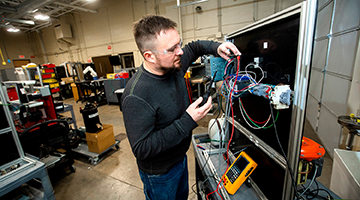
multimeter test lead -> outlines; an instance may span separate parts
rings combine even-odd
[[[199,145],[197,145],[197,147],[203,150],[207,150],[205,148]]]

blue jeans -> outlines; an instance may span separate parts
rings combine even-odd
[[[147,174],[140,170],[139,171],[140,176],[142,181],[144,185],[144,192],[147,200],[186,200],[189,192],[188,177],[187,156],[185,155],[184,159],[174,166],[169,172],[165,174],[155,175],[151,175]]]

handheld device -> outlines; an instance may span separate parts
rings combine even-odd
[[[243,151],[239,155],[231,165],[223,176],[223,178],[222,178],[224,186],[228,193],[232,195],[236,193],[236,192],[244,182],[254,170],[257,166],[257,163],[247,154]]]
[[[217,71],[215,71],[215,72],[212,79],[211,80],[211,81],[204,95],[203,94],[203,99],[201,103],[200,102],[199,107],[203,106],[207,101],[210,95],[211,89],[211,87],[213,83],[216,76]]]

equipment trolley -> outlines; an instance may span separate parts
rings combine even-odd
[[[115,140],[115,143],[111,146],[105,150],[101,153],[97,153],[91,152],[89,151],[88,146],[86,140],[80,142],[77,148],[73,148],[72,151],[78,154],[80,154],[89,158],[88,160],[90,161],[92,165],[96,165],[105,157],[103,157],[105,153],[106,153],[111,149],[114,147],[118,150],[120,141],[119,140]]]

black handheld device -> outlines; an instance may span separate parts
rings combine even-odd
[[[213,83],[216,76],[217,71],[215,71],[215,72],[212,79],[211,80],[211,81],[204,95],[203,94],[203,99],[201,103],[200,102],[199,107],[203,106],[207,101],[210,95],[211,89],[211,87]]]

